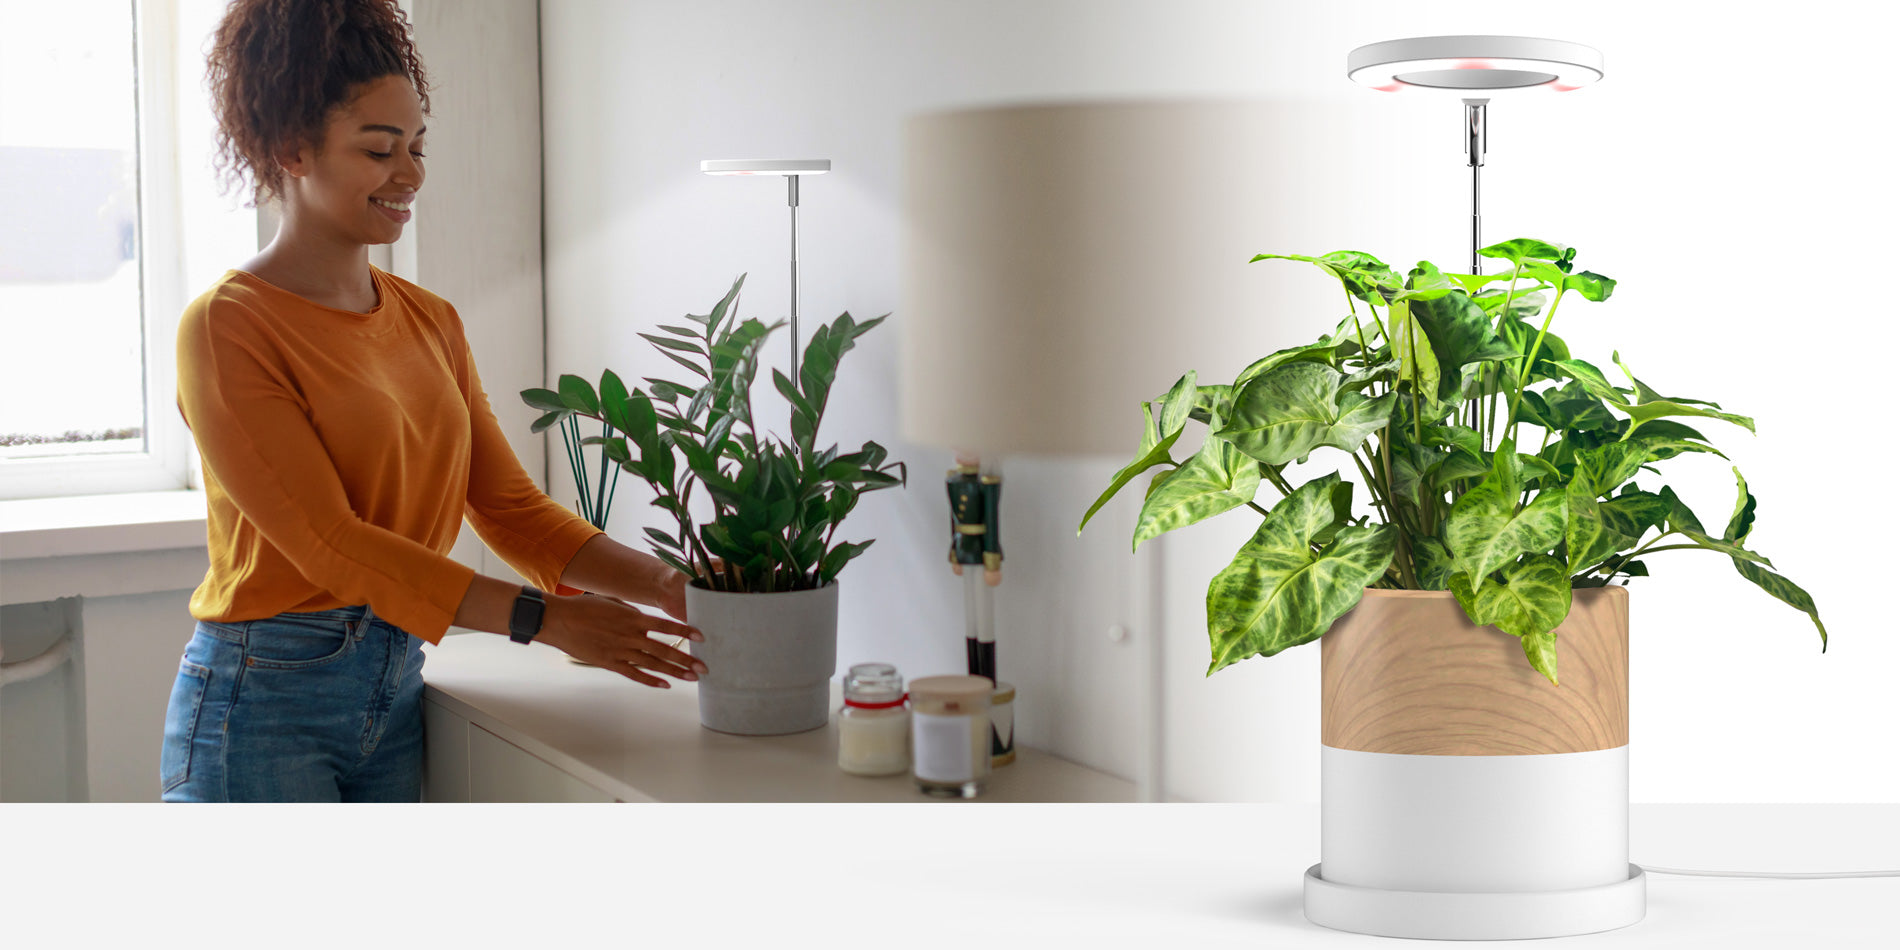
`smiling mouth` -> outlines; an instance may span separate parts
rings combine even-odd
[[[411,205],[408,203],[399,203],[373,197],[370,200],[373,204],[399,212],[406,212],[410,210]]]

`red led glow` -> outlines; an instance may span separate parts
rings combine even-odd
[[[1573,91],[1581,87],[1578,86],[1572,86],[1560,84],[1553,80],[1547,84],[1555,91],[1560,92]]]
[[[1370,87],[1378,91],[1395,92],[1402,90],[1404,84],[1397,81],[1384,85]]]
[[[1453,68],[1458,69],[1491,69],[1496,68],[1495,64],[1489,60],[1465,59],[1457,62]]]

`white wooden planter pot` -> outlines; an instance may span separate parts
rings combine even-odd
[[[1471,624],[1448,592],[1372,590],[1322,638],[1322,856],[1304,877],[1304,906],[1307,919],[1328,928],[1386,936],[1445,939],[1525,939],[1605,931],[1637,923],[1646,913],[1645,875],[1628,861],[1627,590],[1612,587],[1573,591],[1572,612],[1557,631],[1559,687],[1530,668],[1516,637]]]

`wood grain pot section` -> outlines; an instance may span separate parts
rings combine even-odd
[[[1322,742],[1329,747],[1367,752],[1430,755],[1521,755],[1583,752],[1615,748],[1628,743],[1628,593],[1623,587],[1574,590],[1571,612],[1556,631],[1559,685],[1554,685],[1530,667],[1517,637],[1471,623],[1450,592],[1368,589],[1360,604],[1338,620],[1322,638]]]

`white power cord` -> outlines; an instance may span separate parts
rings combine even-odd
[[[1784,872],[1716,871],[1675,869],[1638,865],[1647,873],[1693,876],[1790,879],[1822,879],[1900,877],[1900,870],[1886,870],[1851,872],[1822,872],[1806,873]]]

